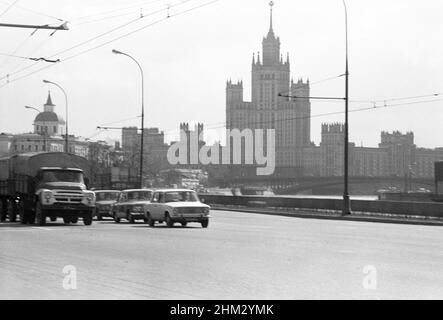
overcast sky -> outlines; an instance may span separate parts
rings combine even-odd
[[[113,48],[129,53],[140,62],[145,72],[146,115],[145,124],[165,131],[168,141],[177,138],[179,122],[202,122],[209,128],[221,127],[225,120],[225,85],[227,79],[242,79],[245,87],[245,99],[250,100],[250,79],[252,52],[261,51],[261,42],[269,27],[269,0],[221,0],[179,15],[173,15],[205,3],[211,0],[169,1],[101,0],[60,0],[54,1],[0,0],[0,23],[59,24],[58,19],[70,21],[70,31],[58,31],[50,37],[51,31],[40,30],[31,35],[32,29],[0,28],[0,54],[61,59],[61,63],[51,64],[0,55],[0,132],[30,132],[36,111],[24,109],[25,104],[41,109],[50,88],[57,113],[65,118],[64,97],[58,89],[43,83],[42,78],[62,84],[68,94],[70,133],[94,139],[120,138],[119,130],[97,131],[96,126],[111,123],[114,127],[139,125],[140,105],[140,76],[136,65],[127,57],[111,54]],[[443,18],[443,3],[438,0],[348,0],[350,89],[350,110],[374,106],[369,101],[378,101],[375,106],[382,106],[385,99],[388,107],[350,113],[350,140],[358,145],[377,146],[382,130],[414,131],[416,145],[424,147],[443,146],[442,132],[443,101],[424,102],[443,98],[430,94],[443,93]],[[280,37],[282,54],[290,53],[292,78],[311,79],[311,96],[344,96],[344,76],[315,84],[319,81],[344,74],[344,12],[341,0],[274,0],[274,31]],[[320,123],[344,121],[344,114],[312,117],[311,134],[313,142],[320,143]],[[312,115],[344,110],[344,102],[325,102],[314,100],[312,104]],[[70,57],[155,22],[160,22],[116,41],[74,57]],[[127,23],[128,25],[98,38],[93,38]],[[216,140],[220,130],[213,130],[208,136]],[[59,53],[90,39],[94,39],[65,52]],[[171,17],[166,20],[168,3]],[[140,6],[145,17],[134,21],[140,17]],[[148,14],[162,9],[166,9],[154,15]],[[416,97],[421,97],[416,99],[390,100]],[[9,73],[9,84],[5,77]]]

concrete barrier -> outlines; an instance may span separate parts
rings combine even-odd
[[[343,200],[339,199],[324,199],[298,198],[279,196],[266,197],[262,196],[236,196],[222,195],[200,194],[200,198],[207,204],[222,205],[229,205],[249,207],[276,208],[293,208],[304,209],[325,210],[342,211]],[[362,200],[351,200],[351,209],[355,212],[360,212],[386,214],[409,216],[432,217],[443,218],[443,203],[433,202],[414,202],[378,200],[374,201]]]

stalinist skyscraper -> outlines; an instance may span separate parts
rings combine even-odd
[[[243,81],[235,83],[229,80],[226,85],[226,126],[228,130],[235,129],[275,129],[276,161],[276,169],[275,174],[281,175],[292,174],[302,174],[302,149],[310,144],[310,120],[311,108],[309,99],[305,98],[287,98],[279,96],[279,94],[301,97],[310,97],[309,79],[306,83],[300,79],[295,82],[290,78],[290,70],[289,53],[284,60],[280,50],[280,39],[275,35],[273,27],[273,2],[270,1],[270,21],[269,30],[262,42],[262,54],[258,53],[252,57],[251,102],[243,101]]]

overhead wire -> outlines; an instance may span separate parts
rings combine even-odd
[[[164,21],[172,17],[181,15],[203,7],[207,6],[221,0],[213,0],[197,6],[181,11],[177,13],[169,15],[165,18],[160,19],[138,28],[134,30],[100,44],[88,49],[82,51],[61,60],[61,62],[69,60],[106,45],[126,37],[140,31]],[[17,81],[32,75],[36,73],[51,67],[52,65],[46,65],[46,66],[11,80],[7,83],[0,86],[0,89],[8,84],[8,83]],[[47,58],[51,58],[63,52],[67,52],[69,50],[67,49],[55,54],[50,56]],[[185,0],[180,3],[175,5],[176,6],[180,5],[193,0]],[[8,75],[0,78],[0,80],[4,79],[8,77]],[[94,39],[102,36],[104,34],[94,37]],[[75,46],[68,49],[71,49],[80,45],[80,44]],[[90,40],[84,41],[84,43],[92,41]],[[109,30],[106,34],[110,33]],[[164,11],[165,9],[161,10]]]
[[[142,17],[139,17],[135,19],[130,20],[130,21],[120,25],[100,34],[79,43],[66,49],[60,51],[48,57],[49,59],[54,57],[70,51],[107,35],[118,30],[128,26],[144,18],[161,12],[167,9],[165,8],[162,9],[158,10],[146,14]],[[0,80],[6,79],[13,75],[21,72],[31,68],[38,64],[38,62],[36,62],[12,73],[8,73],[1,77],[0,76]],[[50,66],[44,66],[44,67],[23,76],[14,79],[8,82],[8,83],[16,81],[40,71],[48,68]],[[186,3],[190,1],[196,1],[194,0],[184,0],[177,4],[173,5],[175,7]],[[110,41],[109,43],[117,40],[121,38],[120,36],[118,39]],[[85,53],[91,50],[84,50]],[[99,45],[93,49],[100,47]],[[1,89],[5,84],[0,87]],[[61,61],[66,60],[65,58]]]
[[[8,4],[8,6],[5,10],[0,13],[0,17],[1,17],[7,13],[12,7],[14,7],[19,0],[16,0],[12,3]]]
[[[65,21],[67,20],[63,19],[44,13],[40,12],[36,10],[28,8],[18,4],[16,4],[15,7],[23,10],[26,11],[42,16],[46,16],[44,17],[55,19],[59,21]],[[4,1],[0,1],[0,3],[7,4],[9,4],[8,3]],[[15,1],[17,2],[19,0]]]

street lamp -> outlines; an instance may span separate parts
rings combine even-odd
[[[140,157],[140,164],[139,183],[139,187],[142,188],[143,186],[143,151],[144,145],[143,147],[144,141],[144,75],[143,70],[141,66],[137,60],[130,55],[126,53],[114,49],[111,51],[115,54],[119,54],[127,56],[135,62],[140,70],[141,75],[142,95],[142,102],[141,123],[141,136]]]
[[[44,120],[43,122],[44,130],[42,130],[43,132],[43,137],[44,151],[47,151],[47,144],[46,137],[47,131],[46,125]],[[42,112],[38,109],[34,107],[30,106],[23,106],[27,109],[31,109],[37,111],[39,113],[41,113]]]
[[[68,142],[68,102],[67,95],[64,89],[58,84],[54,82],[47,80],[43,80],[43,82],[48,84],[52,84],[58,87],[63,93],[65,97],[65,106],[66,120],[65,137],[65,152],[69,153]]]
[[[346,0],[342,0],[344,8],[345,18],[345,75],[345,97],[315,97],[311,96],[307,97],[301,97],[293,95],[278,93],[278,96],[282,97],[286,97],[298,99],[309,99],[332,100],[344,100],[345,104],[344,147],[344,182],[343,203],[342,214],[345,215],[351,214],[350,198],[349,195],[348,186],[349,161],[348,163],[349,155],[349,135],[348,116],[349,94],[349,79],[348,56],[348,32],[347,9],[345,1]]]
[[[346,52],[345,63],[345,125],[344,158],[344,182],[343,205],[343,215],[347,215],[351,213],[351,209],[348,188],[348,182],[349,162],[348,164],[349,156],[349,136],[348,115],[349,93],[349,79],[348,56],[348,28],[347,9],[346,5],[345,0],[342,0],[344,8],[345,18],[345,48]]]

